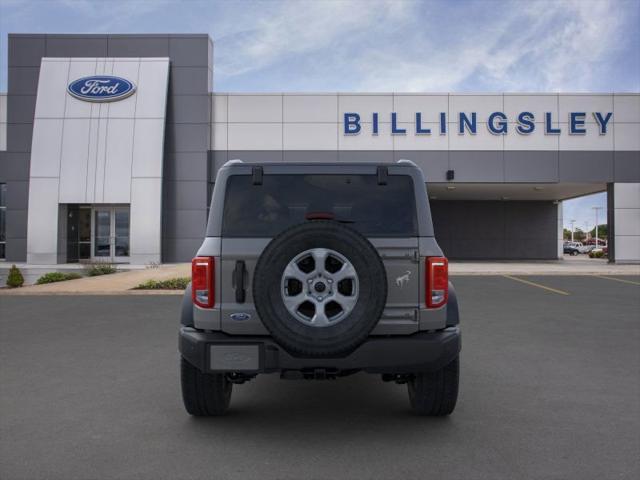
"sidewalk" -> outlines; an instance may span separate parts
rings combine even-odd
[[[182,294],[183,290],[131,290],[136,286],[148,280],[161,280],[178,277],[189,277],[191,273],[191,263],[166,264],[151,268],[137,268],[112,274],[65,281],[42,285],[31,285],[14,289],[0,288],[0,295],[68,294],[77,295],[84,294],[88,295],[131,294]],[[129,268],[128,264],[125,268]]]
[[[0,295],[28,295],[49,294],[90,295],[130,294],[138,295],[153,294],[182,294],[182,290],[131,290],[136,286],[148,280],[160,280],[178,277],[190,277],[190,263],[182,264],[166,264],[151,268],[125,266],[130,270],[113,274],[41,285],[31,285],[15,289],[0,288]],[[564,260],[554,261],[507,262],[487,261],[450,261],[449,270],[451,276],[522,275],[640,275],[640,265],[624,265],[610,264],[604,259],[592,259],[580,257],[569,257]],[[52,265],[49,271],[55,270]]]

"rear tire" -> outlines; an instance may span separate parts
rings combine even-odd
[[[190,415],[199,416],[219,416],[225,414],[229,406],[230,402],[233,384],[227,379],[225,374],[206,374],[201,372],[187,361],[181,357],[181,382],[183,401],[186,410]]]
[[[434,372],[427,372],[416,374],[408,383],[408,389],[410,404],[413,412],[419,415],[430,416],[445,416],[450,414],[454,411],[457,401],[459,381],[459,357],[456,357],[453,361],[441,369]]]

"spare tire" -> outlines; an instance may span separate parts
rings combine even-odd
[[[253,296],[256,310],[261,320],[278,344],[293,355],[315,357],[340,356],[352,351],[366,339],[381,317],[386,302],[387,280],[384,265],[373,245],[360,233],[338,222],[317,220],[291,227],[276,237],[267,245],[256,265],[253,280]]]

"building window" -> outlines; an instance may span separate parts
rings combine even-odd
[[[0,183],[0,259],[6,259],[6,194],[6,183]]]

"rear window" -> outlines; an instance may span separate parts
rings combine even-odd
[[[309,216],[327,216],[350,226],[366,236],[375,237],[398,237],[417,236],[418,232],[413,184],[412,178],[407,175],[388,175],[386,185],[379,185],[376,175],[300,175],[264,175],[262,185],[253,185],[251,175],[233,175],[229,177],[226,190],[222,231],[224,237],[273,237],[288,227],[307,221]]]

